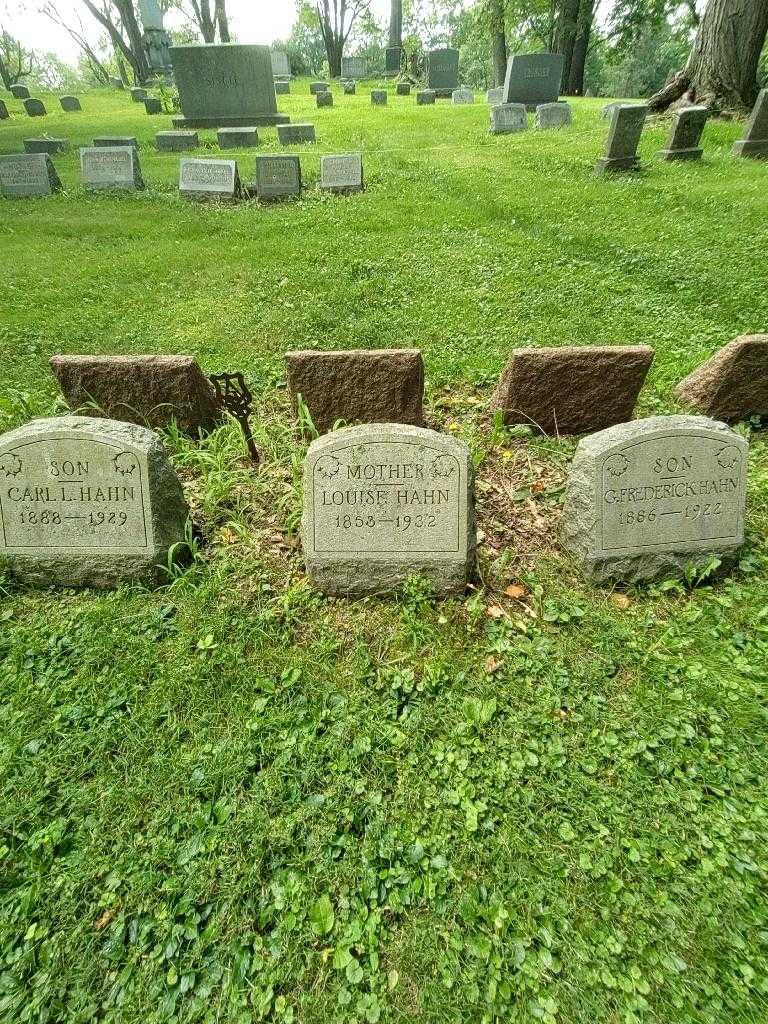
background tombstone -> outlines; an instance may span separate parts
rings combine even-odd
[[[364,57],[358,56],[342,57],[341,72],[341,78],[350,80],[363,79],[368,77],[367,63]]]
[[[0,195],[7,197],[30,197],[47,196],[62,189],[61,182],[48,153],[0,155]]]
[[[436,101],[436,92],[431,89],[417,91],[416,96],[417,105],[433,105]]]
[[[10,119],[10,115],[6,103],[0,99],[0,120]]]
[[[141,87],[133,87],[129,90],[132,102],[143,103],[147,98],[148,94],[146,89]]]
[[[203,373],[194,357],[185,355],[168,356],[156,355],[118,356],[58,355],[51,358],[51,368],[69,408],[76,412],[87,411],[89,416],[101,416],[151,427],[166,427],[174,420],[182,432],[195,436],[200,432],[213,429],[220,417],[213,387]]]
[[[587,573],[598,582],[614,579],[630,582],[688,573],[692,565],[702,569],[713,555],[726,560],[743,544],[748,445],[745,439],[722,423],[704,417],[684,416],[659,416],[614,426],[580,440],[569,474],[563,518],[565,544],[580,557]]]
[[[452,48],[442,48],[429,51],[427,58],[427,87],[435,92],[436,98],[450,98],[453,92],[458,86],[459,51]]]
[[[768,158],[768,89],[762,89],[758,97],[747,124],[747,128],[744,138],[735,143],[733,149],[734,155],[746,157],[761,158]]]
[[[467,88],[461,87],[462,88],[455,89],[452,94],[452,101],[453,105],[474,104],[474,94],[472,90]]]
[[[398,46],[387,47],[385,51],[385,77],[393,77],[400,74],[402,59],[402,48]]]
[[[648,109],[646,105],[619,105],[613,109],[604,155],[598,161],[595,168],[597,173],[633,170],[639,169],[639,162],[637,148],[645,122]]]
[[[34,98],[24,99],[23,104],[26,111],[29,117],[45,116],[47,112],[45,105],[40,99]]]
[[[285,356],[288,374],[288,387],[294,412],[298,412],[298,395],[302,396],[317,430],[321,433],[331,429],[338,420],[347,421],[402,423],[418,426],[423,425],[424,366],[421,351],[414,349],[382,349],[321,352],[314,350],[288,352]]]
[[[333,94],[328,90],[320,90],[315,95],[316,104],[317,108],[332,107],[333,105]]]
[[[660,152],[660,156],[665,160],[695,160],[701,158],[702,152],[699,144],[709,113],[708,108],[701,106],[689,106],[673,114],[672,128],[665,149]]]
[[[98,136],[93,139],[93,147],[119,147],[129,145],[138,150],[138,142],[136,137],[132,136]]]
[[[10,90],[9,90],[14,98],[23,100],[30,98],[30,93],[28,87],[22,84],[15,84],[10,86]]]
[[[290,95],[290,83],[287,81],[275,81],[275,91],[276,95]]]
[[[356,82],[352,81],[345,81],[342,86],[344,95],[356,95]]]
[[[166,564],[171,547],[184,541],[188,512],[182,490],[159,437],[147,428],[111,420],[70,416],[33,421],[0,437],[0,557],[8,563],[13,574],[29,584],[106,587],[158,578],[158,565]]]
[[[386,90],[372,90],[370,96],[372,105],[386,105],[388,100],[388,94]]]
[[[257,146],[259,141],[257,129],[254,125],[250,127],[232,128],[220,128],[217,132],[217,138],[220,149],[233,148],[252,148]]]
[[[46,153],[51,156],[68,151],[69,145],[68,140],[60,138],[28,138],[23,140],[25,153]]]
[[[396,84],[396,95],[401,96],[409,96],[411,92],[411,84],[407,82],[400,82]]]
[[[494,87],[496,88],[489,89],[486,94],[486,99],[489,105],[497,105],[503,103],[503,87]]]
[[[110,83],[115,90],[122,91],[124,90],[125,86],[121,78],[115,77],[110,77]]]
[[[148,115],[159,115],[163,113],[162,103],[160,99],[155,97],[148,97],[144,102],[145,110]]]
[[[319,588],[327,593],[354,596],[392,591],[414,574],[427,578],[439,595],[465,591],[474,569],[476,547],[472,463],[468,446],[457,439],[422,428],[397,424],[370,424],[337,430],[311,443],[304,467],[303,548],[308,574]]]
[[[523,103],[532,112],[538,105],[552,103],[558,101],[563,70],[564,59],[562,54],[553,53],[514,55],[508,61],[503,89],[503,103]]]
[[[310,143],[316,142],[315,127],[313,124],[303,123],[295,123],[288,125],[282,125],[278,126],[278,140],[283,145]]]
[[[553,103],[543,104],[536,106],[535,127],[540,130],[552,129],[569,126],[572,122],[572,114],[570,104],[563,102],[555,102]]]
[[[598,430],[630,419],[639,393],[654,357],[653,349],[648,346],[565,346],[556,348],[524,348],[515,350],[503,372],[491,400],[491,409],[501,411],[505,423],[524,423],[550,434],[574,434]]]
[[[74,96],[62,96],[60,99],[60,104],[63,111],[68,112],[80,112],[82,109],[79,99]]]
[[[156,133],[155,139],[156,143],[156,147],[158,151],[174,152],[196,150],[199,146],[199,141],[198,132],[191,130],[171,130]]]
[[[321,156],[321,166],[320,187],[325,190],[342,193],[363,191],[363,170],[361,154],[344,154],[336,155]]]
[[[273,77],[276,79],[291,79],[291,70],[289,58],[287,52],[279,50],[272,50],[270,57]]]
[[[287,122],[290,118],[277,112],[270,48],[266,46],[231,44],[171,46],[170,53],[183,116],[174,118],[174,126],[180,128],[207,128],[274,125]]]
[[[254,190],[260,199],[269,200],[284,198],[301,195],[301,178],[300,161],[298,156],[266,155],[256,157],[255,178]]]
[[[490,133],[495,134],[509,134],[527,130],[528,124],[526,105],[517,103],[501,103],[490,108]]]
[[[314,81],[310,83],[310,94],[316,96],[318,93],[328,91],[329,87],[328,83],[323,81]]]
[[[678,385],[675,392],[680,399],[702,413],[732,423],[757,417],[768,417],[768,334],[740,336],[724,346]]]
[[[122,147],[85,147],[80,149],[81,172],[85,188],[90,191],[114,190],[125,191],[144,190],[144,184],[140,169],[137,150],[131,146]]]
[[[219,160],[188,158],[182,158],[180,162],[179,190],[185,197],[201,200],[235,200],[241,197],[241,186],[236,160]]]

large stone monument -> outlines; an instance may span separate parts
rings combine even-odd
[[[167,81],[172,80],[172,70],[170,56],[171,40],[164,27],[162,12],[156,0],[138,0],[139,11],[144,31],[142,42],[150,69],[153,74]]]
[[[427,88],[434,91],[437,98],[451,98],[454,90],[458,87],[459,50],[451,48],[441,48],[429,51],[427,58]]]
[[[476,555],[472,460],[466,443],[424,428],[395,424],[379,424],[351,427],[333,432],[311,443],[304,469],[303,549],[309,576],[326,593],[355,596],[389,592],[413,575],[425,576],[440,594],[464,591],[472,574]]]
[[[559,97],[564,59],[562,54],[544,53],[515,55],[508,60],[504,85],[502,103],[523,103],[529,111],[534,111],[538,105],[556,102]]]
[[[733,151],[735,155],[763,159],[768,158],[768,89],[763,89],[759,94],[748,122],[745,137],[734,144]]]
[[[265,46],[230,44],[171,46],[170,54],[183,116],[174,118],[174,126],[181,128],[207,128],[274,125],[289,122],[288,116],[277,112],[270,48]]]
[[[570,469],[563,518],[564,537],[569,548],[580,557],[588,574],[598,581],[613,579],[629,582],[679,574],[705,567],[712,556],[726,561],[743,544],[748,442],[721,422],[698,416],[658,416],[613,426],[581,440]]]
[[[13,574],[34,585],[90,586],[105,587],[157,578],[173,547],[184,540],[187,511],[182,489],[158,436],[144,427],[111,420],[76,416],[37,420],[0,437],[0,560],[7,562]]]

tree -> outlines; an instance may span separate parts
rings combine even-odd
[[[0,77],[6,90],[32,72],[35,63],[33,54],[25,49],[21,43],[0,27]]]
[[[66,31],[79,47],[90,72],[96,82],[103,85],[108,85],[110,81],[110,76],[109,72],[86,38],[82,24],[78,16],[78,28],[73,27],[72,23],[61,16],[54,0],[49,0],[41,6],[40,11],[55,24]]]
[[[495,86],[501,86],[505,82],[507,59],[508,59],[505,26],[505,7],[504,0],[487,0],[493,68],[493,80]]]
[[[341,62],[345,44],[358,17],[369,9],[371,0],[317,0],[316,9],[321,31],[323,38],[331,77],[341,77]]]
[[[686,66],[674,76],[669,83],[651,98],[648,105],[652,111],[661,111],[685,95],[688,100],[705,105],[716,111],[724,109],[749,109],[754,103],[758,92],[757,68],[768,31],[768,0],[708,0]]]
[[[560,0],[556,13],[554,49],[563,55],[564,61],[561,90],[565,95],[582,95],[584,88],[584,72],[594,16],[595,0]]]
[[[92,0],[82,0],[86,7],[96,20],[106,29],[117,54],[121,54],[131,67],[136,84],[142,84],[150,80],[150,70],[143,44],[143,36],[133,4],[133,0],[104,0],[103,9],[98,8]]]

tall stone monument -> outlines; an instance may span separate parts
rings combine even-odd
[[[551,53],[514,55],[508,61],[503,89],[502,103],[523,103],[529,111],[534,111],[538,105],[556,102],[559,96],[564,59],[562,54]]]
[[[164,27],[162,12],[156,0],[138,0],[140,17],[144,29],[143,44],[151,72],[155,75],[167,81],[172,80],[172,70],[170,56],[171,40]]]

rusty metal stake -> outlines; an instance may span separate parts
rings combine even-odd
[[[249,419],[252,409],[252,395],[241,372],[224,373],[208,375],[214,388],[218,404],[238,421],[243,433],[252,461],[257,465],[260,461],[260,455],[253,438]]]

